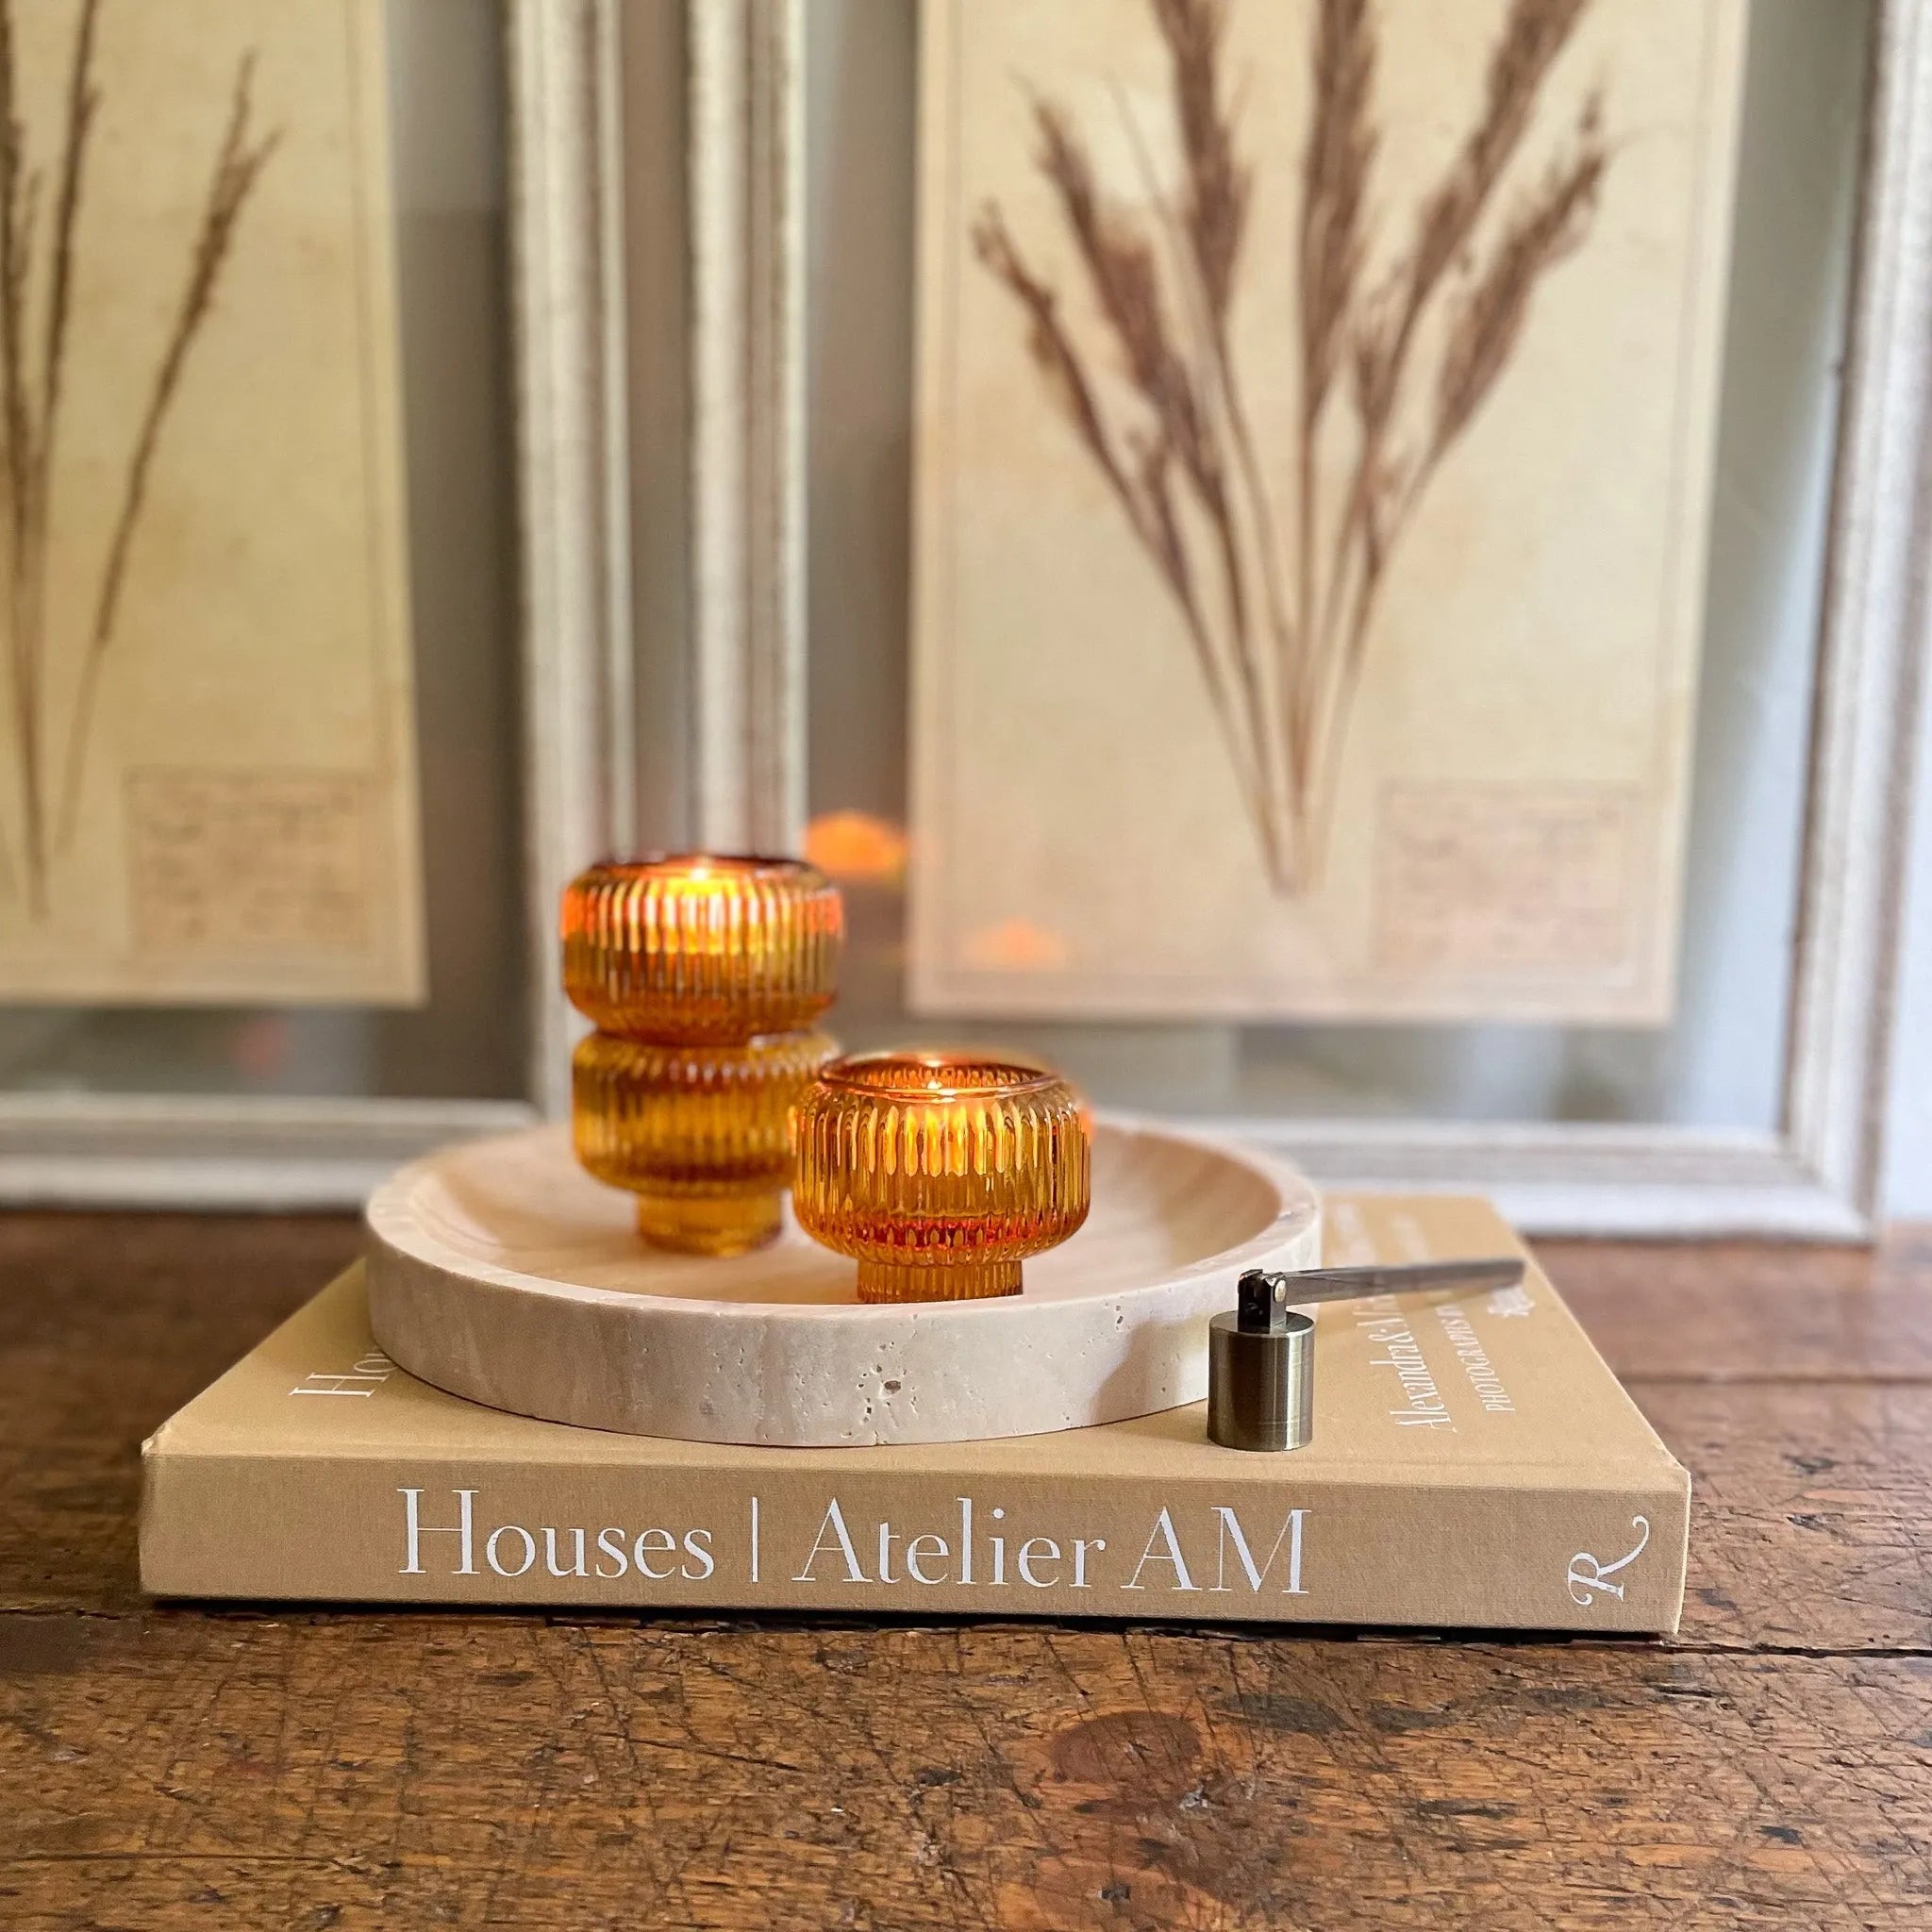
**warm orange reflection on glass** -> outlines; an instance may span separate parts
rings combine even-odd
[[[963,1052],[895,1052],[854,1057],[825,1065],[796,1103],[793,1205],[800,1225],[823,1243],[858,1260],[858,1299],[873,1302],[971,1298],[1019,1292],[1023,1259],[1063,1241],[1083,1224],[1090,1203],[1090,1134],[1084,1106],[1072,1088],[1050,1070],[1014,1057]]]
[[[908,842],[904,829],[894,823],[864,812],[851,809],[817,816],[807,827],[804,850],[808,860],[833,878],[856,884],[892,884],[904,878],[908,854]]]
[[[577,1155],[592,1175],[637,1196],[640,1234],[659,1246],[704,1254],[741,1253],[776,1236],[790,1168],[788,1117],[800,1087],[837,1047],[809,1024],[832,999],[843,929],[839,891],[813,867],[792,859],[694,855],[600,863],[571,883],[562,905],[563,981],[567,996],[599,1029],[579,1045],[574,1060],[574,1125]]]
[[[1061,935],[1016,916],[993,926],[978,929],[968,935],[963,949],[968,965],[991,969],[1049,971],[1062,970],[1069,964],[1070,949]]]

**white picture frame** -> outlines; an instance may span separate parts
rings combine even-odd
[[[621,169],[620,0],[517,0],[507,9],[521,583],[520,665],[524,720],[526,982],[533,988],[524,1097],[491,1100],[0,1093],[0,1203],[277,1208],[354,1207],[397,1164],[449,1140],[527,1124],[566,1108],[572,1018],[558,987],[553,910],[565,879],[591,856],[628,840],[632,815],[633,734]]]
[[[1917,711],[1932,628],[1924,591],[1925,478],[1932,451],[1932,0],[1874,0],[1875,50],[1845,396],[1840,427],[1781,1123],[1767,1133],[1654,1125],[1242,1119],[1199,1124],[1264,1142],[1327,1184],[1483,1191],[1529,1231],[1860,1239],[1877,1212]],[[622,132],[622,0],[512,0],[510,28],[530,981],[535,991],[526,1097],[507,1103],[0,1096],[0,1200],[284,1208],[354,1203],[389,1168],[437,1141],[561,1113],[573,1022],[555,988],[551,908],[571,870],[633,833],[638,786],[640,640],[633,629]],[[800,0],[686,0],[688,570],[695,833],[708,844],[796,845],[806,800],[804,458],[804,37]]]
[[[1663,1236],[1772,1235],[1828,1240],[1864,1239],[1877,1215],[1917,713],[1932,626],[1923,591],[1925,478],[1932,440],[1932,0],[1873,0],[1873,75],[1817,685],[1781,1123],[1767,1132],[1638,1124],[1506,1124],[1409,1120],[1189,1119],[1191,1125],[1260,1141],[1331,1186],[1481,1191],[1527,1231]],[[706,262],[791,262],[802,253],[803,155],[771,129],[796,129],[802,83],[795,0],[690,0],[691,31],[733,37],[740,71],[764,76],[694,130],[696,145],[736,138],[791,179],[755,197],[722,189],[694,168],[691,219],[699,274],[692,312],[704,314]],[[779,826],[804,788],[805,724],[795,694],[804,661],[803,643],[790,644],[781,666],[746,650],[746,632],[699,630],[696,648],[706,690],[729,691],[730,716],[775,720],[754,760],[733,767],[749,788],[745,823]],[[758,497],[733,496],[739,519],[709,536],[766,607],[795,610],[802,597],[794,526],[769,508],[802,501],[803,476],[763,476]],[[798,307],[752,308],[767,335],[755,363],[774,393],[795,393],[807,347]],[[699,411],[692,473],[701,492],[735,457],[729,428]],[[758,68],[759,37],[791,48],[784,61]]]

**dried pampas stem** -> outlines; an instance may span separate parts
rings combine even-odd
[[[1255,208],[1255,173],[1240,152],[1225,75],[1231,0],[1146,0],[1165,61],[1181,183],[1172,196],[1158,187],[1141,131],[1123,106],[1153,225],[1106,193],[1076,120],[1058,101],[1034,99],[1038,168],[1053,193],[1093,323],[1070,324],[1054,282],[1027,261],[996,204],[981,209],[971,235],[976,257],[1023,309],[1032,360],[1174,603],[1199,670],[1270,879],[1286,895],[1317,884],[1329,841],[1341,748],[1391,555],[1435,473],[1499,386],[1523,336],[1536,287],[1587,235],[1608,163],[1598,102],[1586,105],[1569,150],[1506,221],[1482,267],[1450,289],[1525,140],[1548,77],[1592,0],[1511,0],[1487,62],[1480,110],[1412,212],[1407,248],[1377,277],[1368,271],[1378,136],[1374,104],[1380,27],[1376,0],[1311,0],[1311,117],[1300,172],[1296,266],[1299,391],[1292,519],[1282,526],[1257,451],[1235,344],[1234,318]],[[1353,416],[1341,499],[1331,513],[1322,504],[1324,438],[1340,394]],[[1409,379],[1423,341],[1441,342],[1433,384]]]
[[[30,916],[45,916],[52,862],[75,833],[102,660],[113,637],[132,548],[161,436],[189,353],[209,312],[241,214],[278,138],[250,139],[252,56],[238,70],[225,130],[192,249],[187,281],[137,429],[95,604],[93,622],[82,643],[62,762],[52,768],[46,753],[52,730],[46,605],[56,458],[72,348],[73,294],[99,93],[93,76],[102,0],[81,0],[62,98],[64,117],[46,235],[38,238],[44,172],[30,160],[19,107],[15,0],[0,0],[0,534],[8,580],[7,709],[18,778],[18,835],[0,825],[0,892],[24,894]],[[45,275],[38,304],[34,284]]]
[[[254,58],[243,56],[235,79],[227,126],[211,175],[180,302],[156,374],[130,459],[86,648],[67,740],[59,822],[61,845],[70,842],[76,827],[101,665],[112,641],[130,555],[160,436],[192,344],[208,317],[242,210],[280,138],[275,132],[251,143],[249,133]]]

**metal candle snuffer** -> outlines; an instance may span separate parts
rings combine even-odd
[[[1347,1267],[1290,1273],[1248,1270],[1239,1277],[1237,1309],[1213,1316],[1209,1324],[1208,1439],[1224,1446],[1243,1451],[1278,1452],[1305,1447],[1313,1435],[1313,1319],[1299,1310],[1306,1306],[1415,1291],[1513,1287],[1522,1281],[1525,1268],[1520,1257],[1503,1257],[1462,1261]]]

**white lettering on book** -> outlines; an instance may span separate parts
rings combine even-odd
[[[1218,1531],[1215,1592],[1233,1589],[1225,1580],[1227,1546],[1231,1541],[1234,1553],[1253,1592],[1259,1593],[1265,1577],[1287,1546],[1283,1594],[1307,1594],[1302,1581],[1304,1508],[1291,1510],[1266,1557],[1257,1565],[1236,1511],[1231,1507],[1217,1507]]]
[[[355,1361],[346,1372],[312,1372],[288,1392],[295,1396],[337,1396],[368,1397],[395,1372],[395,1365],[380,1351],[373,1348]]]
[[[542,1532],[546,1570],[553,1576],[585,1576],[588,1573],[586,1566],[586,1532],[580,1527],[568,1532],[574,1547],[573,1559],[567,1564],[559,1566],[558,1534],[554,1527],[544,1526]]]
[[[486,1561],[496,1574],[508,1577],[519,1576],[531,1568],[536,1559],[536,1542],[529,1531],[517,1524],[499,1525],[489,1533],[485,1545]],[[520,1540],[522,1551],[521,1561],[507,1562],[499,1553],[504,1539],[511,1535]]]
[[[1646,1518],[1641,1515],[1632,1518],[1631,1527],[1641,1532],[1639,1541],[1624,1557],[1607,1564],[1588,1552],[1576,1552],[1570,1559],[1567,1580],[1571,1599],[1581,1607],[1593,1607],[1599,1592],[1606,1592],[1623,1601],[1625,1586],[1607,1580],[1635,1562],[1648,1545],[1650,1527]]]
[[[1396,1297],[1391,1293],[1363,1298],[1355,1323],[1372,1343],[1378,1344],[1384,1353],[1370,1359],[1370,1366],[1392,1370],[1404,1396],[1403,1406],[1390,1408],[1389,1414],[1398,1426],[1454,1427],[1453,1421],[1406,1316],[1400,1312]]]
[[[454,1535],[459,1539],[460,1559],[450,1574],[477,1574],[473,1555],[473,1505],[479,1491],[473,1490],[455,1490],[459,1519],[456,1525],[425,1525],[421,1522],[420,1507],[424,1491],[420,1489],[399,1488],[405,1506],[406,1557],[400,1574],[426,1574],[422,1559],[422,1540],[428,1536]]]
[[[675,1563],[668,1563],[660,1567],[652,1560],[655,1557],[668,1557],[674,1555],[677,1546],[676,1540],[667,1528],[648,1528],[638,1533],[632,1551],[633,1561],[639,1574],[648,1580],[660,1581],[667,1580],[676,1574],[679,1566]]]
[[[1513,1399],[1503,1382],[1468,1315],[1458,1304],[1438,1304],[1436,1316],[1485,1413],[1514,1414]]]
[[[1017,1566],[1022,1581],[1032,1588],[1051,1588],[1058,1580],[1057,1576],[1038,1574],[1037,1566],[1044,1564],[1058,1565],[1062,1557],[1058,1542],[1048,1537],[1033,1537],[1021,1545],[1017,1555]]]
[[[804,1567],[792,1579],[798,1582],[814,1582],[813,1566],[823,1555],[828,1555],[831,1548],[836,1548],[845,1566],[845,1581],[852,1584],[863,1584],[870,1581],[860,1564],[838,1501],[835,1496],[830,1502]],[[828,1546],[825,1541],[828,1535],[835,1541]]]
[[[594,1577],[613,1582],[634,1572],[646,1580],[707,1581],[717,1570],[710,1529],[700,1526],[680,1531],[653,1526],[633,1532],[618,1525],[602,1526],[593,1533],[582,1526],[539,1525],[534,1529],[513,1522],[492,1524],[482,1536],[481,1554],[488,1570],[504,1578],[521,1577],[536,1568],[541,1548],[543,1571],[553,1578]],[[423,1488],[398,1487],[404,1512],[404,1550],[399,1574],[472,1576],[483,1574],[476,1561],[480,1490],[452,1489],[455,1522],[425,1521]],[[455,1557],[432,1568],[426,1557]],[[430,1539],[454,1538],[454,1546],[430,1543]]]
[[[1160,1507],[1130,1568],[1118,1557],[1108,1574],[1108,1538],[1008,1526],[1008,1509],[958,1496],[957,1533],[926,1521],[860,1517],[844,1499],[829,1495],[796,1570],[783,1566],[793,1584],[857,1587],[987,1589],[1055,1591],[1100,1590],[1232,1592],[1309,1594],[1305,1576],[1306,1507],[1257,1520],[1225,1504],[1185,1511]],[[663,1584],[707,1582],[719,1574],[719,1557],[709,1525],[575,1525],[499,1520],[478,1488],[430,1490],[399,1486],[403,1522],[401,1575],[525,1579],[541,1591],[547,1579]],[[748,1497],[750,1540],[731,1563],[747,1581],[758,1583],[764,1534],[759,1498]],[[1211,1540],[1213,1582],[1203,1583]]]
[[[1142,1572],[1150,1562],[1164,1562],[1172,1567],[1171,1589],[1182,1591],[1197,1591],[1200,1587],[1193,1582],[1187,1567],[1168,1508],[1163,1507],[1159,1512],[1140,1559],[1129,1581],[1121,1587],[1125,1590],[1141,1590],[1148,1587],[1140,1580]]]

